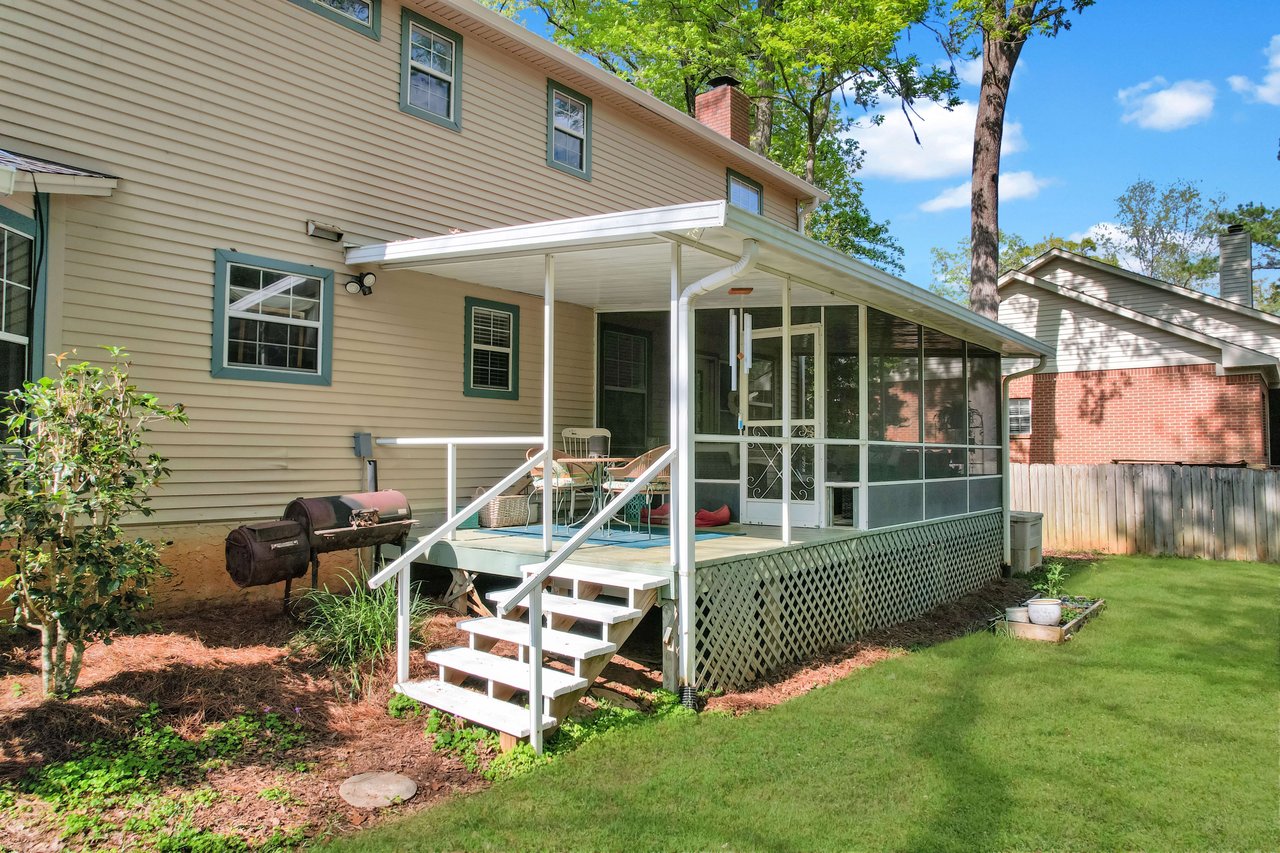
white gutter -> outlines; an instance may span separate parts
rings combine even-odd
[[[753,270],[759,261],[759,244],[753,239],[743,240],[742,255],[731,266],[715,271],[683,289],[677,304],[677,334],[678,394],[675,401],[677,407],[679,434],[674,442],[678,450],[673,464],[677,488],[676,510],[679,514],[678,590],[679,600],[679,683],[681,700],[691,707],[695,701],[693,638],[695,549],[694,428],[690,395],[692,391],[692,314],[694,301],[702,295],[720,288]]]
[[[1039,373],[1045,368],[1048,356],[1040,355],[1036,365],[1001,378],[1001,411],[1002,447],[1004,458],[1002,482],[1002,518],[1003,556],[1005,565],[1011,565],[1011,534],[1010,530],[1011,494],[1011,457],[1009,437],[1008,409],[1010,384],[1014,379]]]

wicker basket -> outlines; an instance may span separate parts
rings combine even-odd
[[[530,506],[530,501],[527,495],[514,494],[497,496],[479,511],[480,526],[487,528],[495,528],[523,526],[536,522],[538,515],[538,506]]]

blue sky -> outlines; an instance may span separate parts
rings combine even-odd
[[[1002,187],[1000,226],[1034,242],[1050,233],[1074,237],[1114,217],[1116,197],[1139,176],[1163,184],[1182,178],[1197,181],[1207,193],[1225,193],[1230,205],[1251,200],[1280,205],[1280,5],[1227,0],[1217,2],[1103,0],[1074,19],[1073,28],[1054,39],[1029,40],[1016,69],[1007,111],[1003,177],[1014,181]],[[917,126],[923,145],[915,147],[899,117],[888,117],[884,126],[855,133],[869,151],[862,175],[867,206],[877,219],[887,219],[905,251],[906,279],[922,284],[930,281],[931,246],[951,248],[969,232],[967,193],[973,114],[972,104],[951,113],[928,108]],[[959,96],[975,101],[977,85],[965,85]]]
[[[1073,28],[1053,39],[1037,38],[1027,42],[1017,66],[1007,109],[1000,227],[1034,242],[1051,233],[1076,238],[1114,218],[1115,198],[1133,181],[1144,177],[1162,185],[1177,179],[1196,180],[1207,194],[1225,193],[1229,205],[1250,201],[1280,204],[1280,6],[1272,0],[1102,0],[1073,19]],[[904,248],[905,279],[925,286],[931,279],[931,246],[952,248],[969,233],[967,182],[970,168],[977,67],[958,69],[969,81],[958,94],[969,102],[950,112],[934,105],[921,105],[916,127],[923,144],[916,146],[897,107],[888,110],[884,124],[854,131],[867,152],[860,178],[869,210],[877,220],[890,220],[891,231]],[[912,44],[926,61],[944,62],[944,56],[923,39]],[[529,15],[524,23],[542,31]]]

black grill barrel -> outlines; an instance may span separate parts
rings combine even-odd
[[[310,560],[311,548],[303,527],[295,521],[273,520],[247,524],[233,530],[226,539],[225,548],[227,569],[234,582],[241,588],[292,580],[304,574]]]
[[[299,523],[305,531],[312,551],[320,553],[369,547],[398,542],[407,536],[414,523],[408,501],[403,493],[393,490],[296,499],[285,508],[284,519]]]

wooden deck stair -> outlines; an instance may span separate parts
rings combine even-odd
[[[576,704],[647,613],[668,581],[663,577],[568,562],[552,572],[543,598],[544,628],[542,633],[543,653],[544,730],[554,730]],[[439,666],[438,680],[400,683],[395,689],[425,704],[499,732],[504,750],[530,735],[531,720],[527,704],[529,628],[526,608],[520,607],[505,618],[485,618],[463,621],[457,626],[469,634],[469,647],[458,647],[430,652],[426,658]],[[516,657],[494,653],[500,641],[516,646]],[[491,592],[487,597],[496,604],[504,601],[514,589]],[[559,667],[545,665],[553,660]]]

